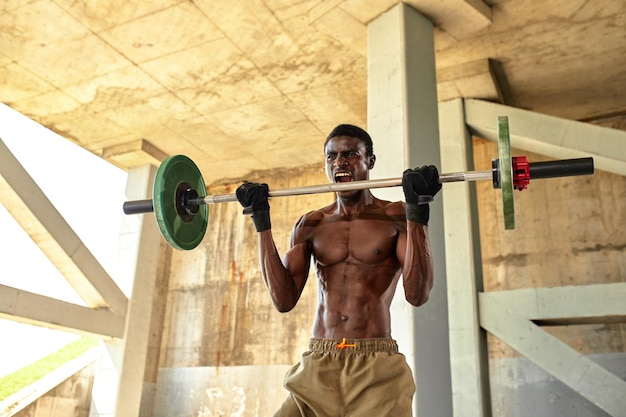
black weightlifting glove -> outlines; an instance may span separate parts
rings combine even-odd
[[[411,221],[427,225],[429,218],[429,204],[419,204],[419,196],[429,196],[433,197],[438,193],[442,186],[438,181],[439,177],[437,168],[432,165],[412,169],[408,169],[403,173],[402,184],[406,202],[406,218]]]
[[[271,229],[270,214],[270,208],[268,200],[269,196],[269,189],[267,184],[261,183],[246,182],[239,186],[236,191],[236,195],[239,202],[244,208],[244,213],[250,210],[252,214],[251,216],[257,232],[261,232],[265,230]]]

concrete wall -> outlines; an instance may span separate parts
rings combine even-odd
[[[146,396],[141,416],[199,416],[228,415],[246,417],[271,415],[287,395],[281,386],[284,373],[307,347],[316,301],[316,282],[312,274],[298,307],[286,315],[274,311],[259,273],[257,237],[250,219],[242,215],[240,205],[234,203],[211,206],[209,226],[205,239],[197,249],[189,252],[167,251],[162,260],[169,270],[160,285],[165,294],[161,327],[154,323],[146,380]],[[485,291],[625,281],[626,273],[626,235],[622,234],[626,224],[626,178],[597,171],[593,176],[533,181],[529,189],[515,194],[517,228],[513,231],[503,230],[500,193],[492,189],[489,182],[477,183],[479,204]],[[492,410],[496,416],[549,415],[603,416],[603,412],[493,336],[488,336]],[[544,327],[548,332],[625,379],[626,328],[622,323]],[[275,198],[271,202],[273,233],[281,256],[288,249],[291,228],[300,214],[330,203],[332,195]],[[321,164],[286,173],[270,171],[250,174],[246,179],[267,181],[274,189],[327,182]],[[475,139],[476,169],[489,169],[491,161],[497,154],[496,144]],[[225,184],[210,186],[211,194],[232,193],[241,179]],[[526,154],[532,162],[549,159],[513,149],[513,155]]]
[[[312,273],[298,306],[289,314],[280,314],[273,307],[259,272],[257,235],[249,217],[243,216],[239,203],[211,205],[208,231],[204,240],[198,248],[189,252],[172,251],[167,300],[159,358],[159,365],[153,416],[208,416],[215,415],[260,416],[271,415],[280,405],[287,394],[282,387],[283,376],[287,369],[298,361],[300,355],[308,346],[316,303],[316,280]],[[329,194],[271,199],[272,228],[278,251],[282,255],[288,250],[291,229],[301,214],[330,203],[333,197]],[[287,172],[264,172],[251,174],[247,180],[267,182],[274,190],[327,182],[322,166],[317,166]],[[232,193],[242,180],[236,180],[231,183],[209,187],[209,194]]]
[[[525,288],[624,282],[626,278],[626,177],[596,170],[593,176],[548,179],[532,181],[527,191],[515,191],[516,230],[505,232],[503,225],[500,192],[493,190],[488,182],[477,183],[485,292]],[[494,416],[550,415],[607,416],[604,412],[509,347],[506,343],[488,333],[491,396]],[[626,381],[626,325],[622,323],[543,326],[547,332],[617,375]],[[477,170],[489,168],[492,158],[497,157],[497,144],[485,140],[474,139],[474,155]],[[526,155],[531,162],[552,159],[513,148],[512,155]]]
[[[87,417],[89,413],[90,402],[95,370],[95,362],[92,363],[73,375],[20,411],[13,415],[15,417]]]
[[[573,392],[573,390],[525,358],[519,357],[490,357],[490,368],[492,404],[493,415],[498,417],[529,416],[544,416],[609,417],[609,414],[600,409],[590,402]],[[588,358],[616,374],[622,379],[626,379],[626,355],[622,353],[588,354]]]

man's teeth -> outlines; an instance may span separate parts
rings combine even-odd
[[[351,176],[351,174],[347,172],[338,172],[340,173],[336,173],[335,176],[336,181],[340,181],[344,178],[350,178]]]

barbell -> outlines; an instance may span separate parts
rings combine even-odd
[[[208,224],[209,214],[208,205],[237,201],[236,194],[206,195],[206,187],[203,177],[196,164],[185,155],[174,155],[165,159],[157,169],[153,186],[152,199],[127,201],[123,205],[124,214],[137,214],[154,212],[158,227],[165,240],[173,247],[180,250],[190,250],[198,246],[204,237]],[[498,121],[498,159],[492,160],[492,170],[445,173],[439,176],[439,183],[491,180],[494,188],[502,190],[502,204],[505,230],[515,229],[515,224],[513,190],[522,190],[528,187],[531,179],[549,178],[593,174],[594,170],[593,157],[529,163],[525,156],[511,157],[508,120],[507,116],[499,116]],[[269,191],[270,198],[301,195],[402,186],[402,177],[397,178],[377,179],[297,187]],[[420,196],[420,203],[427,203],[433,200],[431,196]]]

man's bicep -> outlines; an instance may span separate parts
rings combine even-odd
[[[310,267],[311,254],[309,249],[309,245],[305,242],[295,244],[285,255],[283,261],[284,266],[290,273],[299,292],[301,292],[307,280]]]
[[[395,223],[397,231],[396,252],[396,256],[399,261],[401,266],[403,266],[406,258],[407,238],[407,222],[405,212],[404,203],[400,202],[392,203],[389,213],[388,213]]]
[[[310,240],[311,234],[311,217],[314,212],[310,212],[301,216],[295,224],[291,234],[290,244],[290,248],[283,258],[283,263],[292,277],[299,291],[302,291],[308,277],[312,253]]]
[[[402,268],[404,265],[406,256],[407,238],[406,227],[399,229],[396,245],[396,256]]]
[[[290,248],[286,254],[285,254],[283,262],[286,268],[288,268],[292,274],[299,273],[308,273],[311,253],[308,238],[308,230],[305,224],[307,215],[303,215],[295,224],[291,234],[290,244]]]

